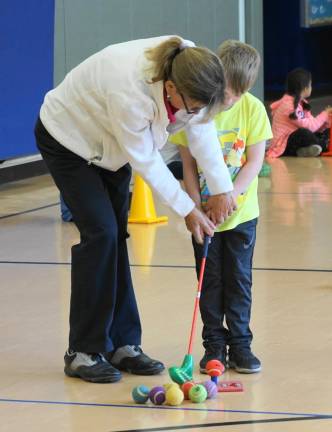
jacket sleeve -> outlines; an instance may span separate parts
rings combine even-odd
[[[141,106],[136,106],[132,103],[125,106],[121,103],[114,103],[114,100],[109,106],[109,112],[112,131],[116,139],[122,150],[126,155],[128,160],[134,171],[138,173],[158,194],[165,202],[169,206],[176,212],[183,217],[189,214],[193,209],[196,206],[187,193],[183,191],[179,183],[168,169],[154,143],[149,120],[146,115],[146,108],[143,110]]]
[[[202,170],[206,179],[208,187],[212,195],[228,192],[233,190],[233,184],[228,169],[224,160],[216,129],[213,121],[206,123],[200,123],[194,122],[187,125],[185,129],[187,134],[189,149],[199,166]]]
[[[327,113],[324,111],[315,117],[310,114],[309,116],[303,118],[303,119],[291,120],[295,125],[299,127],[308,129],[312,132],[316,132],[319,128],[320,129],[323,124],[328,121],[328,117]]]
[[[289,122],[293,124],[299,128],[306,128],[312,132],[316,132],[328,119],[328,114],[324,111],[315,117],[308,111],[305,111],[305,114],[303,118],[299,118],[294,120],[289,118],[289,114],[295,110],[291,103],[290,103],[285,106],[284,114],[289,120]]]

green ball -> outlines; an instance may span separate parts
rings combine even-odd
[[[194,386],[189,390],[189,398],[192,402],[196,403],[200,403],[206,400],[207,398],[207,392],[206,388],[202,385],[200,384],[198,384]]]

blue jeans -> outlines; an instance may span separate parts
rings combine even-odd
[[[72,246],[71,283],[70,320],[69,348],[75,351],[91,353],[108,352],[125,345],[139,345],[141,341],[141,325],[131,278],[127,248],[127,227],[129,192],[131,169],[128,164],[114,172],[103,169],[87,162],[58,143],[46,130],[39,119],[35,129],[37,145],[60,192],[69,208],[80,234],[80,243]]]
[[[251,290],[252,284],[252,262],[256,236],[257,219],[238,225],[236,228],[215,234],[209,246],[200,301],[200,310],[203,323],[203,344],[205,348],[211,347],[220,348],[226,346],[249,347],[252,340],[252,333],[249,326],[252,300]],[[198,277],[201,264],[202,254],[202,246],[193,241],[197,275]],[[223,324],[225,320],[227,327]]]

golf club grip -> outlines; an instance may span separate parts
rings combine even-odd
[[[208,247],[211,240],[211,237],[209,236],[205,236],[204,240],[203,249],[203,258],[206,258],[208,253]]]

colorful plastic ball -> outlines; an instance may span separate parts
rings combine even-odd
[[[206,370],[209,376],[214,377],[221,376],[225,370],[225,368],[223,364],[218,360],[211,360],[207,362],[206,366]]]
[[[142,385],[135,387],[132,391],[132,397],[135,402],[139,404],[144,404],[148,400],[149,396],[150,389],[144,385]]]
[[[181,388],[184,394],[184,397],[187,401],[189,398],[189,392],[191,388],[195,385],[195,383],[191,381],[188,381],[183,384],[182,384]]]
[[[200,384],[198,384],[194,386],[189,390],[189,397],[192,402],[196,403],[200,403],[206,400],[207,398],[207,392],[206,388],[202,385]]]
[[[172,383],[167,383],[163,385],[163,386],[165,390],[166,391],[170,389],[172,387],[180,388],[179,384],[178,384],[174,382]]]
[[[149,397],[151,401],[154,405],[162,405],[165,401],[165,391],[164,387],[160,386],[156,386],[151,389],[149,393]]]
[[[216,384],[212,381],[210,380],[208,380],[204,382],[203,381],[202,386],[203,384],[207,392],[207,397],[208,399],[212,399],[216,397],[218,393],[218,388]]]
[[[166,403],[169,405],[173,406],[177,406],[181,404],[182,403],[184,399],[184,395],[182,391],[179,387],[171,386],[166,392]]]

